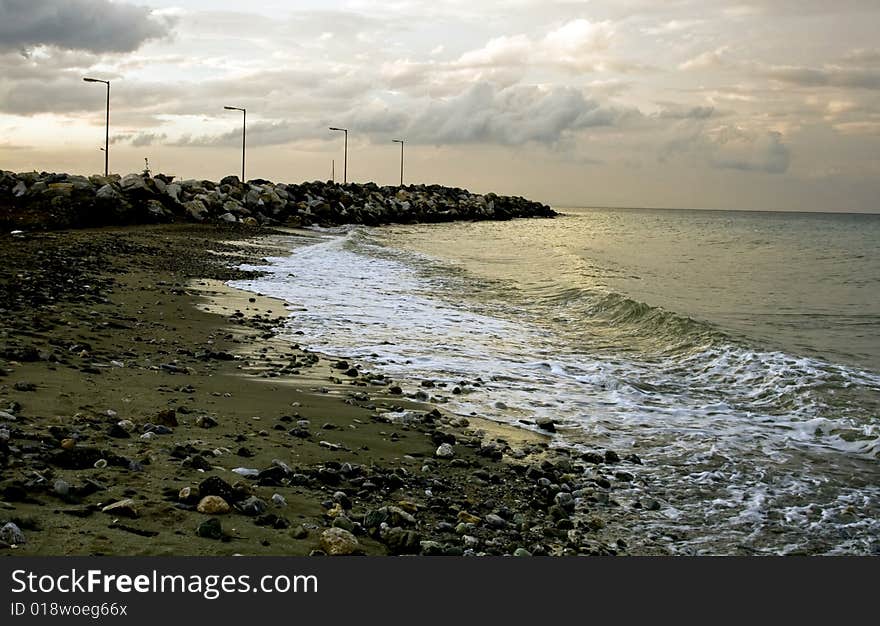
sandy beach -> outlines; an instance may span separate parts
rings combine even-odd
[[[417,390],[362,369],[359,364],[309,353],[275,336],[276,328],[291,312],[280,302],[227,287],[223,282],[249,276],[233,267],[277,253],[271,231],[233,226],[167,225],[4,235],[0,294],[0,522],[19,529],[18,541],[0,544],[0,555],[306,555],[310,554],[537,555],[612,554],[626,551],[626,539],[605,531],[610,484],[583,470],[583,461],[564,449],[550,449],[548,436],[480,419],[454,416],[415,400]],[[603,502],[595,514],[574,517],[574,495],[586,502]]]

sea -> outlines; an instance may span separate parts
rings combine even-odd
[[[637,454],[643,464],[623,463],[634,480],[615,482],[610,530],[626,540],[630,552],[695,555],[880,554],[880,215],[864,214],[594,208],[558,208],[559,218],[489,222],[318,229],[282,238],[290,254],[267,259],[262,278],[231,284],[288,301],[292,314],[280,334],[311,349],[353,359],[400,382],[406,391],[415,392],[425,378],[447,386],[431,389],[444,411],[530,427],[536,418],[551,417],[559,427],[552,444],[586,452],[613,449],[622,456]],[[660,506],[641,506],[647,496]]]

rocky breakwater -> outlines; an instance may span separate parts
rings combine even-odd
[[[502,220],[531,217],[550,217],[557,215],[550,207],[518,197],[473,194],[463,189],[431,185],[413,185],[402,187],[381,187],[373,183],[341,185],[329,182],[311,182],[296,184],[275,183],[260,179],[243,182],[235,176],[228,176],[217,182],[202,180],[175,180],[172,176],[137,174],[86,177],[59,173],[16,173],[0,170],[0,225],[10,228],[64,228],[179,221],[241,223],[247,225],[288,225],[293,226],[355,224],[377,225],[391,223],[440,222],[463,220]]]

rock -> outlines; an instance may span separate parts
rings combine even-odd
[[[125,176],[120,180],[120,186],[124,191],[128,192],[136,190],[148,190],[144,177],[142,175],[133,173]]]
[[[556,433],[555,421],[550,418],[539,418],[535,420],[536,425],[541,429],[546,431]]]
[[[201,200],[193,200],[183,203],[183,206],[188,216],[192,219],[199,222],[204,221],[209,215],[209,210]]]
[[[219,496],[213,495],[209,495],[202,498],[197,506],[197,510],[201,513],[211,515],[216,515],[228,513],[231,509],[226,500]]]
[[[8,545],[21,545],[27,543],[25,536],[18,526],[11,522],[7,522],[0,530],[0,543],[4,543]]]
[[[492,528],[499,529],[506,528],[507,524],[506,520],[499,516],[495,514],[488,514],[485,518],[486,523]]]
[[[76,445],[76,440],[72,438],[64,438],[60,443],[60,447],[64,450],[69,451],[73,449]]]
[[[527,550],[527,549],[520,547],[513,552],[513,556],[518,557],[531,557],[532,553]]]
[[[611,450],[606,450],[604,456],[605,463],[611,464],[620,462],[620,457],[615,451]]]
[[[195,421],[196,425],[202,428],[212,428],[218,425],[218,422],[213,417],[205,415],[197,417]]]
[[[96,194],[96,198],[109,201],[117,201],[122,198],[121,194],[110,184],[105,184],[97,190]]]
[[[222,523],[216,518],[210,518],[197,526],[196,534],[200,537],[217,540],[221,540],[223,537]]]
[[[438,556],[444,554],[444,550],[442,545],[439,542],[427,540],[422,540],[420,543],[420,553],[424,556]]]
[[[254,516],[260,515],[265,512],[268,507],[266,502],[254,496],[251,496],[239,502],[234,507],[245,515]]]
[[[341,528],[330,528],[323,531],[320,537],[320,546],[328,555],[335,556],[350,555],[360,550],[360,545],[357,539],[351,532]]]
[[[438,458],[448,459],[454,457],[455,453],[453,447],[448,443],[443,443],[437,448],[434,455]]]
[[[234,223],[238,221],[238,218],[230,212],[228,212],[219,216],[219,219],[224,222],[230,223]]]
[[[69,496],[71,491],[71,485],[62,479],[57,479],[53,485],[53,492],[60,497],[65,498]]]
[[[295,539],[301,540],[307,538],[310,532],[302,525],[298,525],[290,531],[290,536]]]
[[[114,515],[132,518],[138,518],[138,512],[134,500],[130,499],[125,499],[103,507],[102,512]]]
[[[35,384],[28,382],[22,381],[14,383],[13,387],[16,391],[29,392],[36,391],[37,387]]]
[[[117,423],[117,426],[129,434],[135,430],[135,424],[131,420],[122,420]]]
[[[418,554],[421,550],[421,536],[415,530],[408,530],[398,527],[394,527],[387,530],[381,537],[382,540],[386,545],[392,554]]]
[[[189,502],[193,500],[197,497],[197,492],[194,491],[192,487],[187,486],[180,489],[178,493],[178,500],[182,502]]]
[[[462,523],[469,524],[479,524],[481,521],[479,517],[468,512],[464,510],[460,510],[457,516],[458,521]]]

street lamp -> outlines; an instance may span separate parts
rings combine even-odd
[[[229,110],[235,110],[243,112],[242,144],[242,155],[241,178],[241,182],[244,183],[245,181],[245,158],[246,124],[246,109],[237,107],[228,106],[224,106],[224,109]]]
[[[393,139],[392,142],[395,143],[399,143],[401,148],[400,155],[400,186],[403,187],[404,159],[404,145],[405,141],[402,139]]]
[[[345,137],[344,138],[344,184],[348,183],[347,182],[347,141],[348,129],[333,127],[329,127],[329,130],[333,131],[337,131],[344,132]]]
[[[110,81],[86,77],[82,78],[85,82],[100,83],[105,84],[107,88],[106,107],[105,141],[105,146],[104,150],[105,154],[105,177],[109,176],[109,122],[110,100]]]

